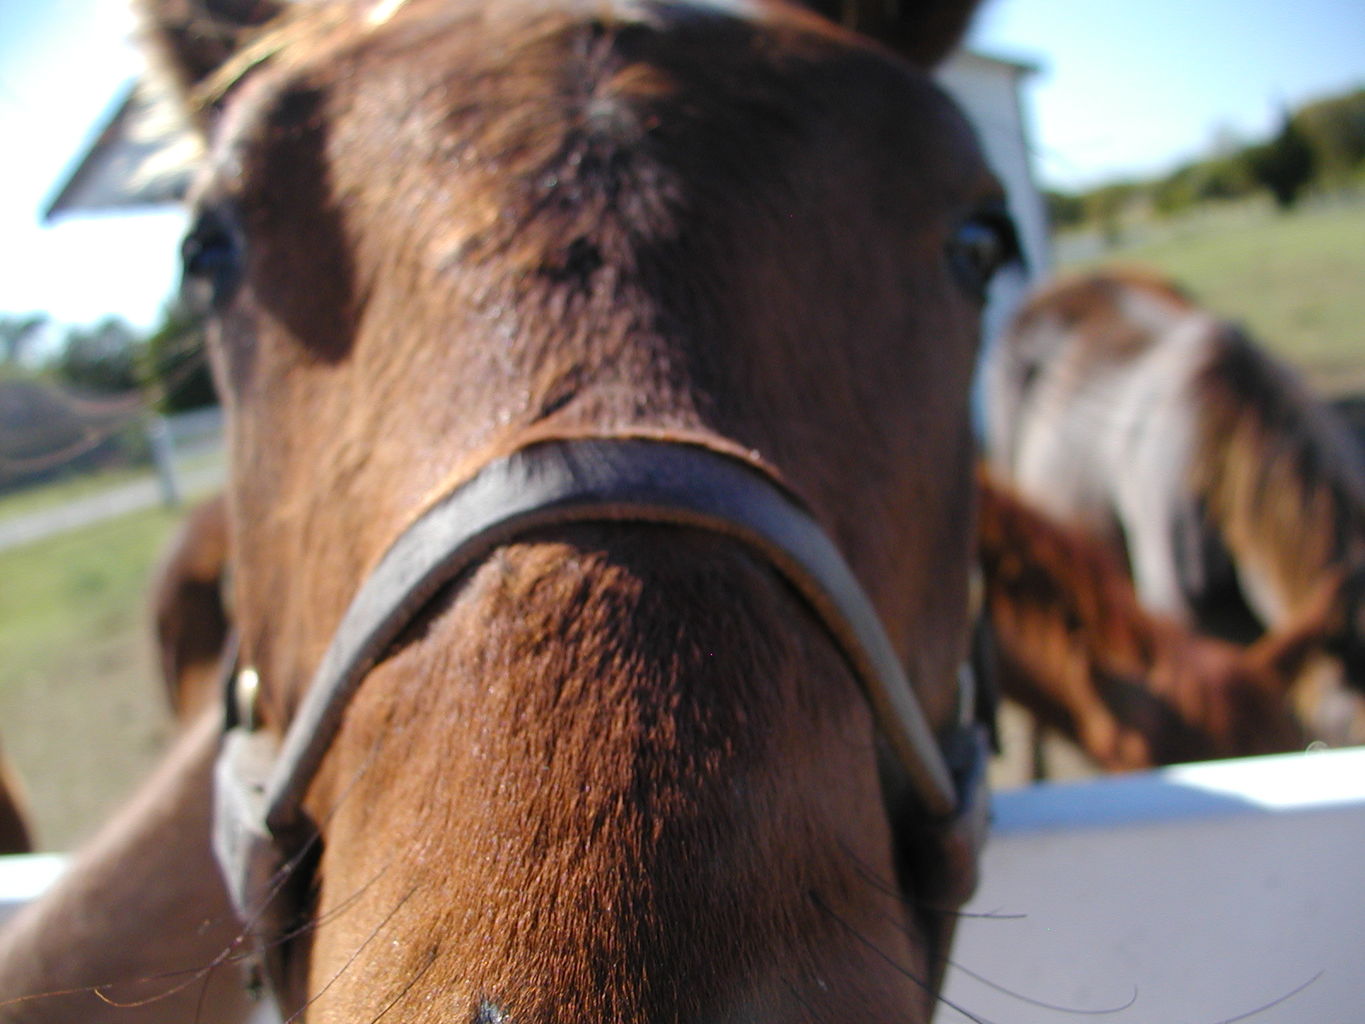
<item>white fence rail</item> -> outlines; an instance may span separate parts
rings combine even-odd
[[[1085,1020],[1132,1024],[1361,1024],[1365,1019],[1365,748],[1184,766],[1160,772],[1074,784],[1041,786],[999,797],[994,835],[986,851],[981,889],[966,911],[972,916],[960,922],[946,997],[985,1021],[1027,1020],[1033,1024]],[[944,1006],[938,1024],[970,1019]]]

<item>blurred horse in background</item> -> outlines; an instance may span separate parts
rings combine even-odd
[[[1293,373],[1238,330],[1202,309],[1170,281],[1135,270],[1109,270],[1069,277],[1043,289],[1023,306],[985,364],[988,454],[994,472],[1056,521],[1081,527],[1122,553],[1144,607],[1200,631],[1246,644],[1265,632],[1292,628],[1308,613],[1328,580],[1340,574],[1334,632],[1323,644],[1338,683],[1304,686],[1300,711],[1311,733],[1341,742],[1365,739],[1359,701],[1340,694],[1342,683],[1365,692],[1365,463],[1350,431]]]
[[[1194,633],[1174,620],[1143,609],[1117,555],[1076,528],[1060,526],[982,471],[979,543],[984,589],[984,611],[992,631],[1002,696],[1015,700],[1040,722],[1067,737],[1106,770],[1132,770],[1179,762],[1302,750],[1311,737],[1297,719],[1288,694],[1303,665],[1334,635],[1342,579],[1331,573],[1298,623],[1267,633],[1249,647]]]

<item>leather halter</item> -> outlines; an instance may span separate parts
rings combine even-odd
[[[831,540],[784,489],[737,458],[690,443],[612,438],[539,442],[491,463],[434,504],[400,535],[352,600],[282,741],[256,725],[249,695],[255,674],[228,672],[226,732],[216,771],[214,848],[236,907],[244,922],[256,922],[282,883],[280,868],[316,835],[302,808],[303,798],[337,732],[352,695],[404,629],[438,592],[497,548],[535,529],[573,523],[623,522],[673,525],[731,536],[759,554],[795,589],[829,633],[852,670],[873,711],[883,745],[883,783],[900,861],[913,863],[916,901],[936,911],[955,909],[971,895],[986,824],[986,730],[977,719],[970,674],[963,677],[959,717],[940,740],[934,736],[873,606]]]

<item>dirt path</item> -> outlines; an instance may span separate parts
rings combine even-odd
[[[156,478],[148,478],[112,487],[106,491],[50,509],[0,520],[0,550],[15,547],[157,505],[163,501],[162,491]],[[222,466],[211,466],[181,473],[178,481],[182,496],[207,492],[222,483],[224,472]]]

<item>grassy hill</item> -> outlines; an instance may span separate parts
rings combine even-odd
[[[1266,201],[1206,208],[1174,222],[1153,221],[1126,227],[1119,245],[1103,250],[1093,236],[1062,236],[1057,243],[1059,270],[1128,262],[1156,268],[1170,275],[1216,313],[1244,324],[1261,343],[1302,369],[1319,388],[1332,396],[1365,392],[1365,199],[1315,203],[1285,214],[1276,213]]]

